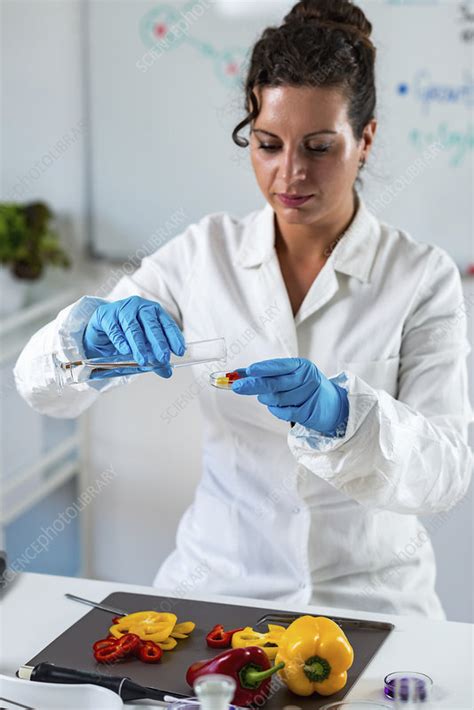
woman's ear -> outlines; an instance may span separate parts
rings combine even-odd
[[[363,134],[360,145],[360,159],[366,162],[368,158],[371,151],[373,145],[378,124],[375,118],[368,123],[364,129]]]

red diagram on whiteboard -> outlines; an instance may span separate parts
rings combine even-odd
[[[140,35],[144,43],[150,50],[147,54],[162,54],[175,50],[184,43],[195,48],[201,55],[212,60],[217,77],[228,86],[237,86],[242,76],[246,53],[246,49],[239,47],[220,50],[208,42],[203,41],[192,35],[194,24],[193,20],[192,9],[186,10],[186,5],[180,12],[176,7],[164,6],[157,6],[145,14],[140,21]],[[146,63],[151,66],[153,62]]]

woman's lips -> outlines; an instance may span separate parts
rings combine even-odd
[[[280,201],[284,206],[291,207],[298,207],[302,205],[311,199],[314,195],[300,196],[302,197],[291,196],[281,193],[276,195]]]

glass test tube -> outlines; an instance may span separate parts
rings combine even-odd
[[[138,369],[142,372],[147,372],[164,365],[156,360],[151,360],[144,365],[140,365],[132,359],[126,359],[123,355],[108,356],[79,360],[63,361],[53,354],[56,381],[59,387],[87,382],[93,378],[93,373],[104,371],[116,372],[115,376],[119,377],[127,375],[127,371]],[[177,356],[171,351],[169,365],[173,368],[177,368],[210,362],[225,361],[227,355],[226,346],[224,337],[209,340],[186,342],[186,350],[183,356]]]

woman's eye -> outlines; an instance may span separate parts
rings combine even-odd
[[[328,152],[330,145],[321,145],[323,146],[311,147],[306,147],[312,153],[318,153],[320,154]],[[260,144],[258,148],[266,151],[273,152],[280,149],[280,146],[270,145],[264,144]]]
[[[259,147],[259,149],[271,151],[276,150],[280,147],[271,145],[260,144]]]
[[[308,147],[308,151],[309,150],[314,153],[327,153],[330,147],[329,145],[320,145],[322,146],[312,147]]]

